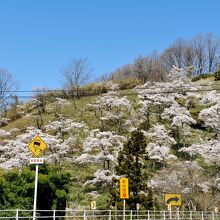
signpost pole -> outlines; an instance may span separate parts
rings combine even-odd
[[[39,158],[38,156],[39,156],[46,150],[47,146],[47,145],[38,134],[28,145],[28,147],[35,157],[34,158],[30,158],[30,164],[36,164],[35,177],[35,181],[34,198],[33,215],[33,220],[37,219],[36,218],[36,214],[37,200],[37,194],[38,176],[38,166],[39,164],[43,164],[43,158]]]
[[[170,220],[172,219],[172,207],[169,203],[168,208],[169,212]]]
[[[129,189],[128,178],[120,178],[120,199],[123,199],[123,220],[125,220],[125,208],[126,202],[125,204],[125,199],[128,199],[129,197]]]
[[[38,164],[36,164],[35,177],[35,185],[34,196],[34,200],[33,215],[33,220],[35,220],[36,216],[36,212],[37,198],[37,191],[38,177]]]
[[[126,203],[124,198],[123,203],[123,220],[125,220],[125,207]]]

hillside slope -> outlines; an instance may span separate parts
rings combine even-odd
[[[117,153],[122,150],[132,131],[139,128],[143,131],[147,141],[146,149],[150,162],[146,167],[150,174],[148,185],[152,188],[154,197],[160,207],[164,207],[163,195],[170,192],[184,194],[183,203],[185,207],[195,206],[199,209],[211,209],[220,203],[219,169],[220,165],[218,155],[220,148],[219,142],[220,120],[220,98],[219,94],[220,86],[218,82],[210,79],[193,83],[188,79],[182,78],[181,70],[176,68],[171,71],[167,83],[157,83],[153,84],[147,83],[132,90],[114,91],[106,93],[100,96],[89,96],[74,100],[68,100],[57,98],[47,101],[43,112],[38,109],[36,100],[25,104],[16,109],[22,117],[1,128],[1,148],[0,167],[5,168],[21,168],[26,165],[31,154],[27,147],[28,143],[38,134],[43,138],[48,145],[48,149],[44,155],[48,163],[56,164],[60,169],[69,170],[72,180],[68,206],[74,208],[89,208],[90,201],[95,199],[100,210],[112,205],[107,202],[109,197],[109,187],[117,165]],[[210,202],[207,205],[207,198]],[[217,92],[212,90],[217,88]]]

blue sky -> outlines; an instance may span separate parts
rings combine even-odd
[[[220,5],[220,0],[0,0],[0,66],[5,67],[12,73],[19,84],[19,90],[30,90],[35,86],[45,86],[49,88],[62,88],[62,78],[61,69],[71,58],[87,57],[93,70],[93,77],[95,80],[98,76],[112,71],[124,64],[131,62],[139,55],[146,55],[155,50],[159,52],[162,51],[178,38],[190,39],[197,34],[207,33],[211,32],[220,37],[220,27],[219,29],[220,15],[219,11]]]

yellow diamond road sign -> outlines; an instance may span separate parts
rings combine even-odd
[[[177,206],[181,206],[181,194],[166,194],[164,195],[165,199],[165,203],[166,205]]]
[[[44,142],[40,136],[37,136],[29,143],[28,147],[33,154],[37,157],[43,153],[47,148],[47,144]]]

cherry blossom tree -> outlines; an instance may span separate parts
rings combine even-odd
[[[94,111],[96,116],[97,116],[101,123],[101,129],[103,130],[114,129],[114,127],[117,127],[119,132],[120,132],[124,122],[123,121],[125,117],[125,114],[130,112],[131,110],[131,104],[127,97],[125,96],[121,98],[119,98],[117,93],[115,92],[109,92],[101,96],[99,96],[94,104],[88,104],[89,110]]]
[[[116,163],[119,150],[122,149],[124,141],[127,139],[122,136],[118,135],[110,131],[105,132],[101,132],[99,129],[95,129],[90,132],[90,134],[85,140],[83,144],[83,154],[76,159],[77,164],[78,163],[98,163],[103,162],[103,169],[105,169],[109,170],[110,168],[110,160],[112,163],[112,169]]]
[[[220,166],[220,160],[219,156],[220,150],[220,144],[219,139],[213,139],[209,140],[200,140],[201,143],[192,144],[191,146],[182,148],[179,150],[181,151],[189,153],[192,156],[199,156],[203,158],[207,164],[215,165]]]
[[[64,157],[65,159],[71,151],[71,150],[68,144],[55,136],[43,133],[42,131],[33,127],[28,127],[25,134],[17,135],[15,139],[8,140],[4,140],[1,144],[1,148],[0,149],[1,153],[0,160],[0,167],[4,168],[5,169],[10,169],[15,167],[17,168],[21,168],[29,163],[29,158],[32,157],[31,153],[27,146],[36,135],[38,135],[47,143],[48,147],[49,148],[45,151],[44,155],[46,162],[61,166],[64,161]]]
[[[126,140],[127,139],[122,136],[118,135],[113,132],[107,131],[102,133],[99,129],[95,129],[90,132],[90,134],[85,140],[83,144],[83,153],[77,158],[76,158],[75,162],[81,164],[87,164],[91,163],[94,164],[98,164],[103,163],[103,169],[101,169],[97,170],[94,174],[94,178],[93,179],[86,182],[85,185],[90,184],[99,184],[101,181],[104,185],[105,184],[111,183],[110,182],[113,177],[116,177],[114,173],[114,168],[117,163],[117,158],[119,150],[123,148],[123,144]]]
[[[149,143],[147,145],[146,150],[148,153],[149,159],[151,159],[157,161],[162,162],[163,166],[170,160],[173,160],[177,158],[175,156],[171,154],[170,149],[171,146],[177,142],[171,137],[170,136],[167,130],[164,125],[161,125],[157,124],[150,129],[149,132],[144,132],[144,135],[149,139]]]
[[[45,126],[46,131],[52,131],[55,136],[63,142],[68,142],[68,144],[73,145],[81,143],[81,138],[82,140],[85,136],[88,130],[88,129],[84,122],[75,122],[74,120],[66,118],[61,115],[60,115],[57,121],[53,121],[49,123],[49,124]]]
[[[206,204],[202,201],[212,192],[212,187],[214,182],[204,175],[204,170],[195,162],[181,161],[176,163],[171,166],[160,171],[148,182],[149,185],[157,195],[163,205],[164,201],[161,195],[165,193],[173,192],[177,192],[184,195],[184,206],[189,206],[189,202],[193,206],[200,206],[200,208],[204,209]]]
[[[167,76],[167,78],[166,82],[160,83],[162,82],[156,82],[152,83],[148,82],[141,86],[137,86],[135,89],[140,95],[145,96],[153,94],[166,94],[167,96],[171,96],[175,98],[179,98],[186,95],[187,92],[192,92],[197,90],[198,88],[197,84],[193,83],[190,78],[186,75],[184,70],[180,68],[178,68],[174,66],[171,70]]]
[[[218,104],[214,105],[209,108],[204,109],[200,112],[199,117],[204,123],[205,128],[206,127],[209,127],[213,129],[217,136],[219,136],[220,134],[220,101]]]
[[[174,97],[168,96],[166,94],[162,94],[161,93],[157,94],[143,94],[139,96],[140,99],[139,104],[141,105],[140,112],[143,116],[146,121],[147,127],[151,126],[150,125],[150,114],[157,114],[158,116],[158,120],[161,121],[161,115],[164,110],[165,107],[168,107],[175,103]],[[155,112],[152,110],[150,109],[155,109],[156,107],[157,111]]]
[[[208,91],[204,93],[203,94],[200,99],[201,100],[199,100],[201,104],[209,106],[212,105],[214,105],[220,102],[220,94],[216,92],[218,91],[214,90],[212,91]]]
[[[6,131],[2,129],[0,129],[0,137],[3,138],[4,138],[11,135],[11,132],[10,131]]]
[[[61,111],[65,108],[69,107],[71,104],[72,103],[68,100],[61,98],[58,97],[54,99],[53,102],[53,109],[55,118],[59,119],[59,118],[63,116],[63,111]]]
[[[134,89],[138,92],[140,101],[139,103],[143,106],[140,110],[146,119],[148,126],[149,124],[150,109],[158,109],[155,113],[159,116],[158,117],[159,122],[161,122],[162,117],[161,116],[165,108],[168,108],[173,105],[178,105],[177,100],[180,99],[186,99],[187,97],[187,93],[195,91],[199,87],[194,83],[192,83],[190,79],[184,74],[184,70],[174,67],[170,72],[167,77],[167,81],[164,83],[156,82],[152,83],[148,82],[141,86],[138,86]],[[153,113],[151,110],[151,114]],[[189,100],[189,95],[188,98]]]
[[[180,105],[176,103],[169,108],[165,109],[162,117],[171,121],[171,128],[172,126],[175,130],[176,134],[176,139],[179,144],[180,142],[180,137],[182,134],[182,138],[183,144],[185,147],[186,140],[186,136],[190,134],[189,127],[187,127],[191,124],[195,124],[196,122],[192,117],[190,113],[185,107],[181,107]]]
[[[109,170],[104,170],[98,169],[94,174],[94,178],[90,180],[87,180],[84,184],[84,186],[89,185],[93,185],[102,184],[102,186],[107,186],[112,182],[112,178],[119,179],[119,176],[116,175]]]

